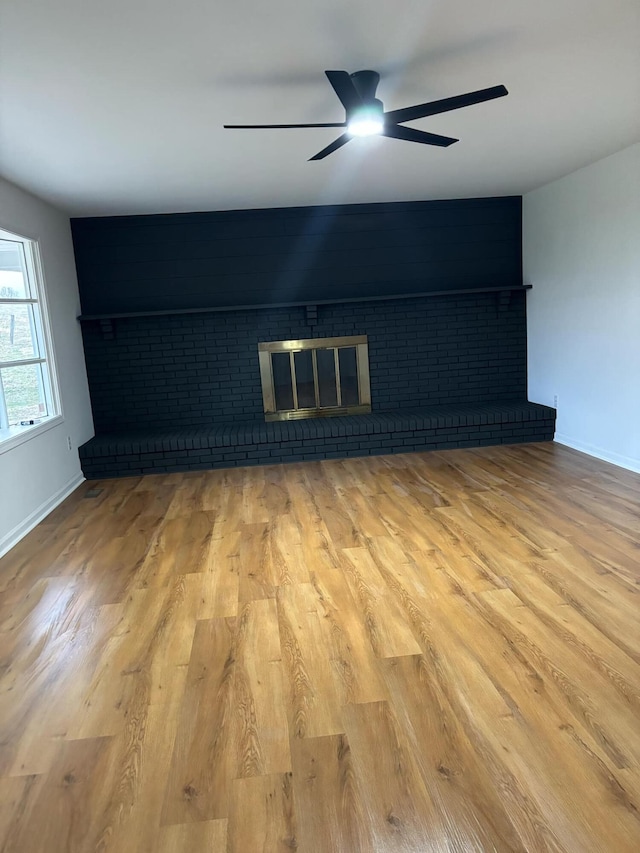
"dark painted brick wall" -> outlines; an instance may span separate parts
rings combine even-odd
[[[514,293],[509,307],[500,307],[496,294],[453,295],[374,303],[354,303],[318,307],[318,325],[308,327],[303,308],[277,309],[122,319],[115,321],[115,339],[104,339],[96,323],[83,324],[83,332],[96,431],[100,433],[121,429],[194,426],[263,418],[257,350],[259,341],[364,334],[369,338],[372,404],[374,411],[433,405],[483,402],[498,399],[526,399],[526,332],[525,293]]]
[[[522,284],[521,229],[521,197],[498,198],[162,215],[73,219],[72,226],[82,308],[84,314],[257,304],[274,304],[496,286],[512,286]]]

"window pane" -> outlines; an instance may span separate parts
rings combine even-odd
[[[18,425],[20,421],[46,417],[48,415],[41,364],[33,364],[4,368],[0,371],[6,406],[9,426]]]
[[[312,352],[309,350],[294,352],[294,359],[298,400],[298,408],[314,408],[316,405],[312,358]]]
[[[38,358],[37,343],[35,337],[33,317],[33,306],[25,304],[12,304],[0,303],[0,361],[16,361],[22,359]]]
[[[339,360],[342,406],[359,405],[359,397],[357,368],[356,347],[345,347],[339,349]]]
[[[338,406],[337,396],[334,353],[335,349],[318,349],[316,353],[317,357],[317,365],[320,406],[325,407]]]
[[[272,368],[275,398],[276,410],[280,411],[285,410],[289,410],[294,408],[289,353],[272,353]]]
[[[0,240],[0,298],[28,298],[30,295],[28,291],[24,248],[22,243],[6,240]]]

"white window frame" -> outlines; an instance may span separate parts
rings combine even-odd
[[[22,243],[26,267],[26,286],[27,296],[23,298],[8,298],[0,297],[0,304],[33,305],[34,327],[33,332],[37,347],[37,356],[33,358],[21,359],[14,361],[0,361],[0,368],[30,364],[42,364],[43,390],[47,405],[48,414],[32,425],[21,425],[9,426],[6,414],[6,406],[0,380],[0,455],[20,444],[33,438],[63,421],[63,416],[46,293],[46,289],[42,262],[38,240],[0,228],[0,240]]]

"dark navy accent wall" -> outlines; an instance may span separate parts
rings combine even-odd
[[[83,314],[96,314],[256,304],[302,302],[472,288],[515,286],[522,283],[521,230],[521,197],[496,198],[142,216],[73,219],[72,227]]]
[[[525,292],[515,292],[507,304],[495,292],[386,301],[319,306],[317,325],[308,327],[304,308],[252,310],[119,319],[114,322],[115,338],[104,338],[97,322],[82,324],[95,424],[98,434],[122,429],[203,426],[232,421],[262,420],[263,415],[258,358],[258,341],[367,334],[369,341],[372,405],[374,411],[503,400],[526,400],[526,335]]]

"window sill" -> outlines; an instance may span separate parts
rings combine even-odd
[[[56,426],[63,422],[64,418],[60,415],[55,415],[42,420],[37,424],[26,426],[15,426],[0,430],[0,455],[30,440]]]

